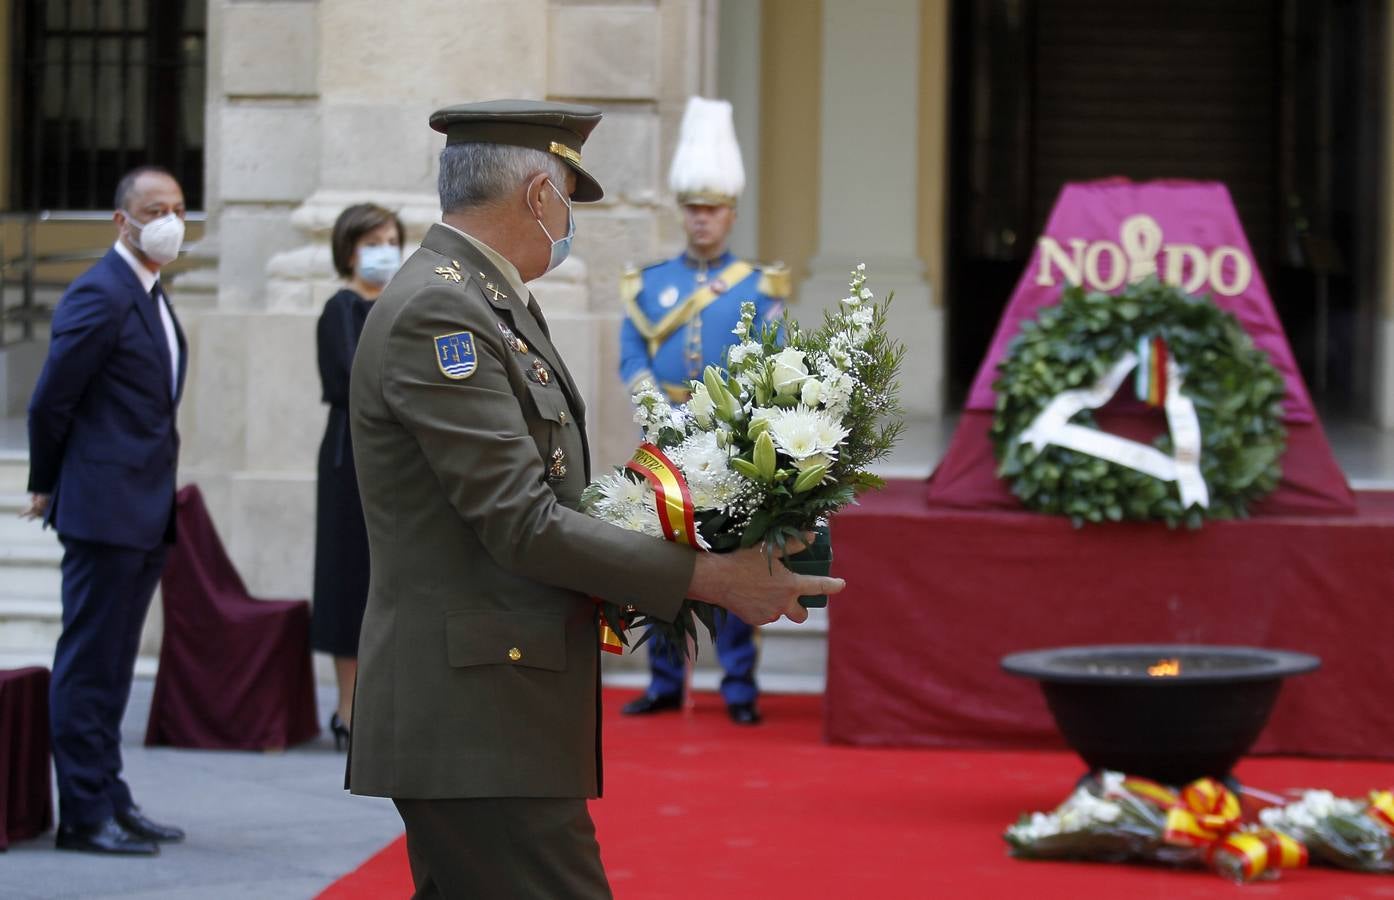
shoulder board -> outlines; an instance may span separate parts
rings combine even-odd
[[[640,270],[632,265],[626,265],[620,280],[620,294],[622,301],[627,304],[633,301],[642,288],[642,278]]]
[[[672,256],[667,258],[662,258],[651,261],[638,266],[638,270],[645,271],[672,261]]]
[[[757,288],[758,292],[775,299],[787,299],[791,293],[791,280],[789,270],[781,263],[777,262],[770,264],[756,264],[761,273],[760,281]]]

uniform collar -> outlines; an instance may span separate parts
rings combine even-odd
[[[692,256],[685,250],[681,255],[681,259],[686,268],[694,270],[718,271],[732,261],[733,255],[728,248],[718,256],[709,260],[700,260]]]
[[[519,273],[512,263],[485,242],[445,222],[440,222],[441,225],[458,235],[464,238],[480,252],[498,271],[504,278],[512,290],[514,295],[521,298],[529,296]]]
[[[145,293],[149,294],[158,280],[158,274],[152,272],[142,263],[136,257],[119,238],[114,245],[115,250],[131,268],[139,281]]]

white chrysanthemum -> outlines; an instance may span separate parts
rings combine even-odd
[[[695,433],[678,446],[667,451],[669,458],[682,472],[687,482],[694,508],[724,510],[730,507],[748,491],[748,481],[730,466],[728,449],[722,447],[718,431]]]
[[[761,354],[762,346],[754,341],[746,341],[730,347],[728,361],[731,368],[743,365],[748,358],[757,357]]]
[[[817,406],[821,401],[823,394],[823,384],[815,378],[809,377],[804,382],[801,388],[800,397],[800,402],[804,405],[811,407]]]
[[[795,460],[801,460],[816,454],[834,454],[839,443],[846,433],[838,423],[825,413],[802,406],[781,410],[769,418],[769,432],[776,447]]]

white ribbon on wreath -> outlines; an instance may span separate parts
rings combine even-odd
[[[1140,361],[1136,353],[1129,351],[1122,356],[1107,373],[1090,387],[1065,391],[1055,396],[1022,433],[1019,441],[1031,444],[1038,451],[1052,444],[1124,466],[1164,481],[1177,483],[1183,508],[1209,506],[1208,489],[1199,467],[1202,443],[1201,431],[1192,401],[1182,393],[1183,374],[1173,357],[1167,358],[1167,388],[1164,407],[1175,451],[1171,457],[1153,447],[1093,428],[1069,423],[1080,410],[1100,408],[1111,398]]]

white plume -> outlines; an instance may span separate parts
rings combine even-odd
[[[711,100],[696,96],[689,98],[669,176],[670,188],[680,197],[725,197],[733,201],[742,194],[745,184],[745,173],[734,127],[731,103],[724,100]]]

